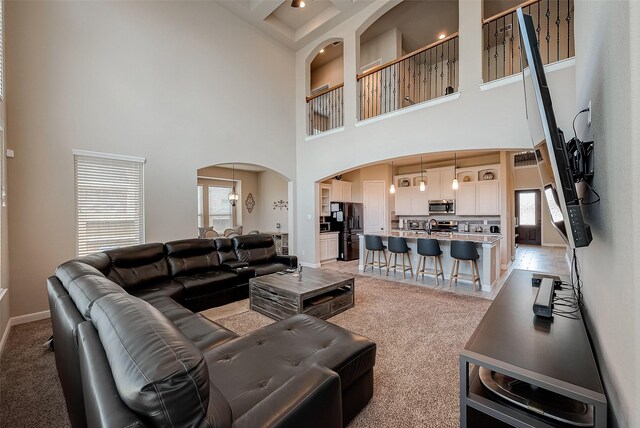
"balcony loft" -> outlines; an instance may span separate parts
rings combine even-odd
[[[481,62],[474,59],[474,64],[469,64],[461,53],[460,44],[464,42],[456,30],[449,35],[439,34],[438,40],[383,63],[379,60],[365,65],[355,77],[345,75],[341,46],[339,59],[332,62],[339,70],[327,71],[329,63],[319,72],[312,68],[311,73],[312,87],[323,80],[318,75],[331,75],[338,83],[332,86],[317,87],[306,99],[306,134],[307,138],[341,130],[345,125],[345,102],[355,102],[355,122],[359,124],[374,119],[382,119],[395,112],[407,111],[458,98],[461,74],[472,68],[482,73],[482,91],[519,80],[521,71],[519,37],[516,10],[519,6],[534,18],[544,65],[558,64],[561,69],[575,55],[574,38],[574,0],[531,0],[500,12],[490,5],[490,0],[485,0],[484,12],[493,14],[481,20],[482,45],[480,55],[476,56]],[[356,88],[355,100],[345,100],[344,79],[355,80]],[[378,37],[394,38],[392,30]],[[368,50],[361,38],[361,51]],[[402,39],[395,27],[395,37]],[[361,52],[360,62],[366,61]],[[399,48],[396,53],[402,53],[405,49]]]

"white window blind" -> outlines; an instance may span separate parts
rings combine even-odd
[[[144,243],[144,218],[143,173],[144,159],[130,158],[100,154],[94,154],[74,151],[74,162],[77,238],[77,251],[80,256],[95,252],[131,245]]]

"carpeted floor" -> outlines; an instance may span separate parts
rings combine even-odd
[[[367,277],[358,276],[356,280],[356,307],[330,319],[330,321],[370,338],[377,343],[377,359],[374,378],[374,398],[349,427],[459,427],[458,370],[458,355],[490,304],[488,300],[449,293]],[[13,327],[0,360],[0,427],[65,427],[69,424],[55,366],[54,355],[41,346],[51,334],[50,320],[43,320]],[[251,310],[216,321],[241,335],[274,321]]]

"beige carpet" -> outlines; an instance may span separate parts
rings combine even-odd
[[[356,280],[356,306],[329,320],[368,337],[377,343],[377,360],[375,371],[373,399],[353,422],[350,427],[458,427],[458,355],[491,302],[487,300],[433,290],[418,286],[395,283],[373,278],[359,276]],[[13,327],[0,360],[0,427],[68,427],[69,423],[52,353],[43,348],[42,344],[51,334],[50,319]],[[248,301],[236,303],[229,313],[235,314],[217,321],[241,335],[273,322],[270,318],[247,310]],[[205,311],[208,316],[215,316],[215,311]]]
[[[459,353],[490,305],[488,300],[432,290],[424,287],[401,284],[373,278],[358,276],[356,280],[356,307],[329,319],[334,323],[370,338],[377,343],[377,359],[374,371],[374,396],[369,404],[350,425],[350,427],[459,427]],[[245,334],[275,321],[253,311],[242,313],[215,321],[240,334]]]

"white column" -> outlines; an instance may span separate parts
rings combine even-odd
[[[459,56],[460,68],[460,78],[459,91],[464,92],[470,90],[478,90],[479,86],[482,82],[482,0],[459,0],[459,32],[460,52]]]

